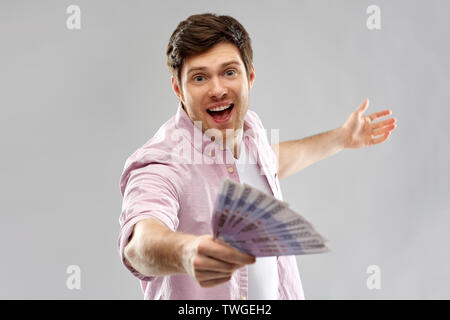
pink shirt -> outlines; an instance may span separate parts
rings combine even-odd
[[[162,126],[152,138],[127,159],[120,181],[121,192],[123,197],[122,210],[119,221],[120,229],[118,241],[119,253],[124,265],[140,280],[145,299],[186,299],[205,300],[222,299],[248,299],[248,266],[235,271],[230,281],[211,288],[202,288],[187,274],[152,277],[144,276],[125,263],[123,252],[135,224],[140,220],[150,218],[159,220],[172,230],[197,235],[212,234],[212,214],[217,192],[222,180],[228,178],[240,182],[235,160],[231,151],[221,147],[195,126],[180,104],[177,113]],[[266,178],[274,197],[283,200],[277,173],[277,159],[268,141],[265,131],[259,118],[255,112],[248,110],[244,120],[244,130],[243,141],[247,146],[248,150],[254,154],[262,173]],[[279,256],[277,260],[279,282],[278,291],[278,299],[304,299],[304,295],[295,256]]]

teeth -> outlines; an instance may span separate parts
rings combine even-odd
[[[226,109],[230,107],[231,105],[231,104],[227,106],[222,106],[214,108],[208,109],[210,111],[221,111]]]

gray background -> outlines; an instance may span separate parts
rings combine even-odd
[[[165,50],[170,35],[178,23],[192,14],[208,12],[233,15],[245,26],[252,38],[256,79],[250,98],[250,108],[259,114],[266,128],[279,128],[281,140],[302,138],[341,126],[353,110],[368,96],[371,102],[366,114],[389,107],[398,121],[398,126],[385,144],[361,149],[345,150],[324,161],[315,164],[281,182],[285,200],[310,220],[330,241],[331,253],[297,257],[307,299],[389,299],[450,298],[449,249],[450,235],[449,176],[449,58],[450,3],[446,1],[172,1],[1,1],[0,5],[0,147],[1,153],[0,298],[81,299],[142,299],[139,283],[121,264],[116,247],[122,198],[119,189],[119,180],[126,158],[151,137],[163,122],[173,115],[177,107],[165,61]],[[81,30],[71,31],[66,28],[66,9],[71,3],[81,7]],[[366,28],[367,8],[371,3],[381,7],[381,30],[371,31]],[[66,286],[68,265],[78,265],[81,269],[81,290],[69,290]],[[369,290],[366,285],[368,265],[378,265],[381,269],[381,290]]]

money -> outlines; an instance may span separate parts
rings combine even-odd
[[[312,254],[330,252],[329,248],[325,245],[326,239],[316,231],[312,224],[299,214],[290,208],[288,204],[247,184],[241,184],[227,178],[222,183],[216,198],[212,220],[212,228],[214,238],[247,253],[257,257]]]

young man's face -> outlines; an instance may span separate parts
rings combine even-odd
[[[217,44],[209,50],[201,54],[186,58],[181,69],[181,90],[172,77],[173,89],[184,105],[187,113],[192,121],[202,121],[202,132],[212,128],[220,130],[225,138],[226,129],[242,129],[244,118],[248,109],[249,99],[249,93],[255,77],[253,64],[249,79],[247,77],[246,70],[238,49],[234,44],[227,42],[222,42]],[[224,110],[219,110],[231,105],[232,106]]]

